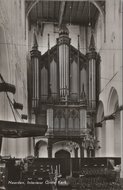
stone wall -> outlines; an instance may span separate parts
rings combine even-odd
[[[100,100],[103,104],[104,108],[104,116],[110,115],[111,114],[116,111],[115,106],[113,107],[115,99],[115,93],[114,96],[114,100],[113,97],[113,91],[115,91],[117,97],[116,97],[118,104],[118,106],[122,105],[122,20],[121,5],[121,1],[119,0],[117,2],[114,0],[106,0],[105,3],[105,23],[101,15],[99,16],[95,29],[96,44],[98,52],[100,53],[101,59],[101,81]],[[106,121],[106,125],[103,125],[103,129],[98,129],[98,133],[102,134],[103,135],[98,135],[101,137],[100,142],[102,142],[101,146],[103,146],[104,146],[103,140],[104,141],[106,142],[105,146],[105,150],[104,151],[104,147],[97,152],[97,156],[121,156],[121,144],[120,139],[121,139],[120,135],[121,135],[120,129],[121,131],[120,124],[121,119],[119,116],[119,119],[115,118],[112,122],[113,126],[109,126],[111,122]],[[116,145],[118,145],[117,150],[116,149]],[[99,133],[99,130],[103,131]],[[108,147],[107,150],[106,152],[106,147]],[[109,132],[109,127],[111,127]],[[111,137],[112,132],[113,136]],[[108,150],[109,147],[110,150]],[[102,152],[100,151],[103,150]]]
[[[11,1],[3,0],[5,1],[0,1],[0,72],[6,82],[10,83],[16,86],[16,91],[15,95],[8,93],[9,96],[11,100],[15,99],[17,102],[22,103],[24,107],[22,111],[21,110],[19,111],[20,115],[23,114],[27,114],[27,65],[26,61],[27,49],[25,35],[25,4],[24,0],[9,0]],[[11,139],[3,138],[2,147],[2,155],[9,155],[17,157],[24,157],[28,155],[29,153],[28,139]],[[3,120],[13,121],[15,120],[6,95],[3,91],[0,94],[0,119]],[[16,120],[20,122],[21,122],[20,118],[18,117],[16,113],[15,112]]]

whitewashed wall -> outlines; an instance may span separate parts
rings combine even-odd
[[[121,1],[119,0],[117,2],[114,0],[106,0],[105,3],[106,3],[105,16],[105,24],[101,21],[102,19],[101,14],[96,24],[95,31],[95,36],[97,51],[100,53],[101,57],[101,84],[100,99],[103,103],[104,107],[104,116],[106,116],[112,114],[115,108],[111,108],[111,103],[110,105],[111,99],[113,97],[110,97],[111,89],[113,88],[116,90],[117,94],[118,102],[119,106],[122,105],[122,93],[121,95],[122,89],[122,41],[122,20],[121,5]],[[103,156],[120,156],[121,152],[120,141],[120,129],[121,131],[120,124],[120,117],[117,118],[119,119],[115,119],[112,123],[113,125],[109,132],[107,127],[111,127],[111,122],[106,121],[105,129],[103,124],[102,135],[105,130],[105,136],[105,138],[103,134],[100,140],[102,143],[107,135],[106,146],[103,142],[102,145],[102,150],[103,150],[101,154],[98,155]],[[114,150],[113,152],[106,150],[106,147],[109,147],[111,149],[112,143],[114,147],[112,147]],[[114,137],[111,140],[107,133],[112,133]],[[110,139],[110,143],[109,144],[108,139]],[[104,36],[104,30],[105,32],[105,39]],[[112,104],[113,106],[113,101]]]
[[[22,113],[27,115],[27,68],[26,57],[27,51],[26,51],[25,26],[25,4],[24,0],[9,0],[11,1],[4,0],[0,0],[0,35],[0,49],[0,72],[4,78],[6,82],[8,82],[16,86],[16,94],[14,95],[9,93],[12,102],[14,98],[17,102],[23,103],[24,107],[23,111],[19,111],[21,115]],[[29,149],[29,139],[23,138],[25,139],[11,139],[3,138],[2,149],[2,155],[10,155],[16,157],[23,157],[27,156],[31,153]],[[4,92],[0,92],[0,119],[3,120],[14,121],[14,118],[11,110],[8,101]],[[21,121],[17,116],[17,121]]]

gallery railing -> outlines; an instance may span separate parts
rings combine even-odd
[[[84,137],[88,134],[90,130],[86,128],[78,129],[72,129],[74,128],[70,129],[62,128],[63,129],[57,128],[59,129],[53,128],[51,131],[51,129],[47,131],[47,134],[51,134],[55,136],[76,136],[80,137],[80,136]]]

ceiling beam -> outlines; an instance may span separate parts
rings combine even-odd
[[[60,14],[59,19],[59,28],[61,26],[63,19],[63,18],[65,7],[66,2],[64,1],[62,1],[60,7],[60,12],[59,16]]]

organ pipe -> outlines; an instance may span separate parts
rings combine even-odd
[[[39,61],[41,54],[41,53],[42,52],[38,51],[38,45],[35,32],[34,31],[33,38],[33,45],[32,49],[30,53],[31,53],[31,65],[32,81],[32,108],[35,109],[38,107],[39,99]]]
[[[95,50],[95,43],[93,33],[92,33],[90,42],[89,51],[87,54],[87,55],[89,62],[89,105],[91,108],[95,108],[96,106],[96,66],[97,52]]]
[[[69,49],[70,43],[69,32],[65,25],[62,25],[59,31],[59,39],[58,37],[57,42],[59,50],[59,81],[60,93],[60,97],[63,98],[67,95],[69,94],[69,85],[70,87],[69,80]]]
[[[78,34],[78,95],[80,96],[80,52],[79,54],[80,50],[80,43],[79,42],[80,36]],[[80,98],[81,97],[79,97],[79,98]]]

